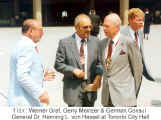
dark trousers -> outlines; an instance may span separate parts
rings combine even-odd
[[[97,93],[95,92],[81,92],[79,98],[80,99],[76,101],[78,102],[74,103],[76,104],[68,105],[68,107],[94,107],[95,99],[96,101]]]

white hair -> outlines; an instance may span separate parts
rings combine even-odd
[[[121,20],[119,16],[115,13],[111,13],[104,18],[106,19],[106,17],[107,17],[112,20],[115,25],[119,25],[120,27],[121,23]]]

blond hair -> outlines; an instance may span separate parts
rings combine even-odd
[[[144,13],[141,9],[137,8],[133,8],[129,10],[128,13],[128,19],[132,19],[136,17],[144,17],[145,14]]]

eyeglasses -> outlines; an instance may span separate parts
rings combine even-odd
[[[84,29],[88,29],[88,28],[92,29],[92,25],[87,25],[89,26],[79,26],[82,27]]]
[[[109,26],[104,24],[102,25],[105,29],[106,28]]]

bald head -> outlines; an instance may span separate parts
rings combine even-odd
[[[121,20],[119,16],[115,13],[111,13],[105,17],[105,20],[109,20],[113,22],[112,23],[115,25],[119,25],[120,27],[121,23]]]
[[[86,16],[88,15],[81,13],[83,14],[79,14],[78,17],[77,15],[74,21],[74,25],[77,26],[79,26],[81,21],[88,20],[91,22],[90,18],[88,17],[90,16]]]
[[[43,35],[43,31],[42,26],[40,22],[41,21],[39,21],[35,19],[29,19],[25,20],[22,26],[22,31],[23,35],[28,37],[29,38],[34,42],[36,43],[40,41],[40,40]]]
[[[22,33],[26,33],[29,29],[29,28],[33,28],[37,26],[41,26],[41,25],[40,21],[39,21],[35,19],[29,19],[25,20],[22,26]]]
[[[120,17],[115,13],[110,13],[112,14],[107,15],[104,20],[103,26],[105,35],[109,37],[111,39],[112,39],[116,36],[120,29],[121,21]]]

